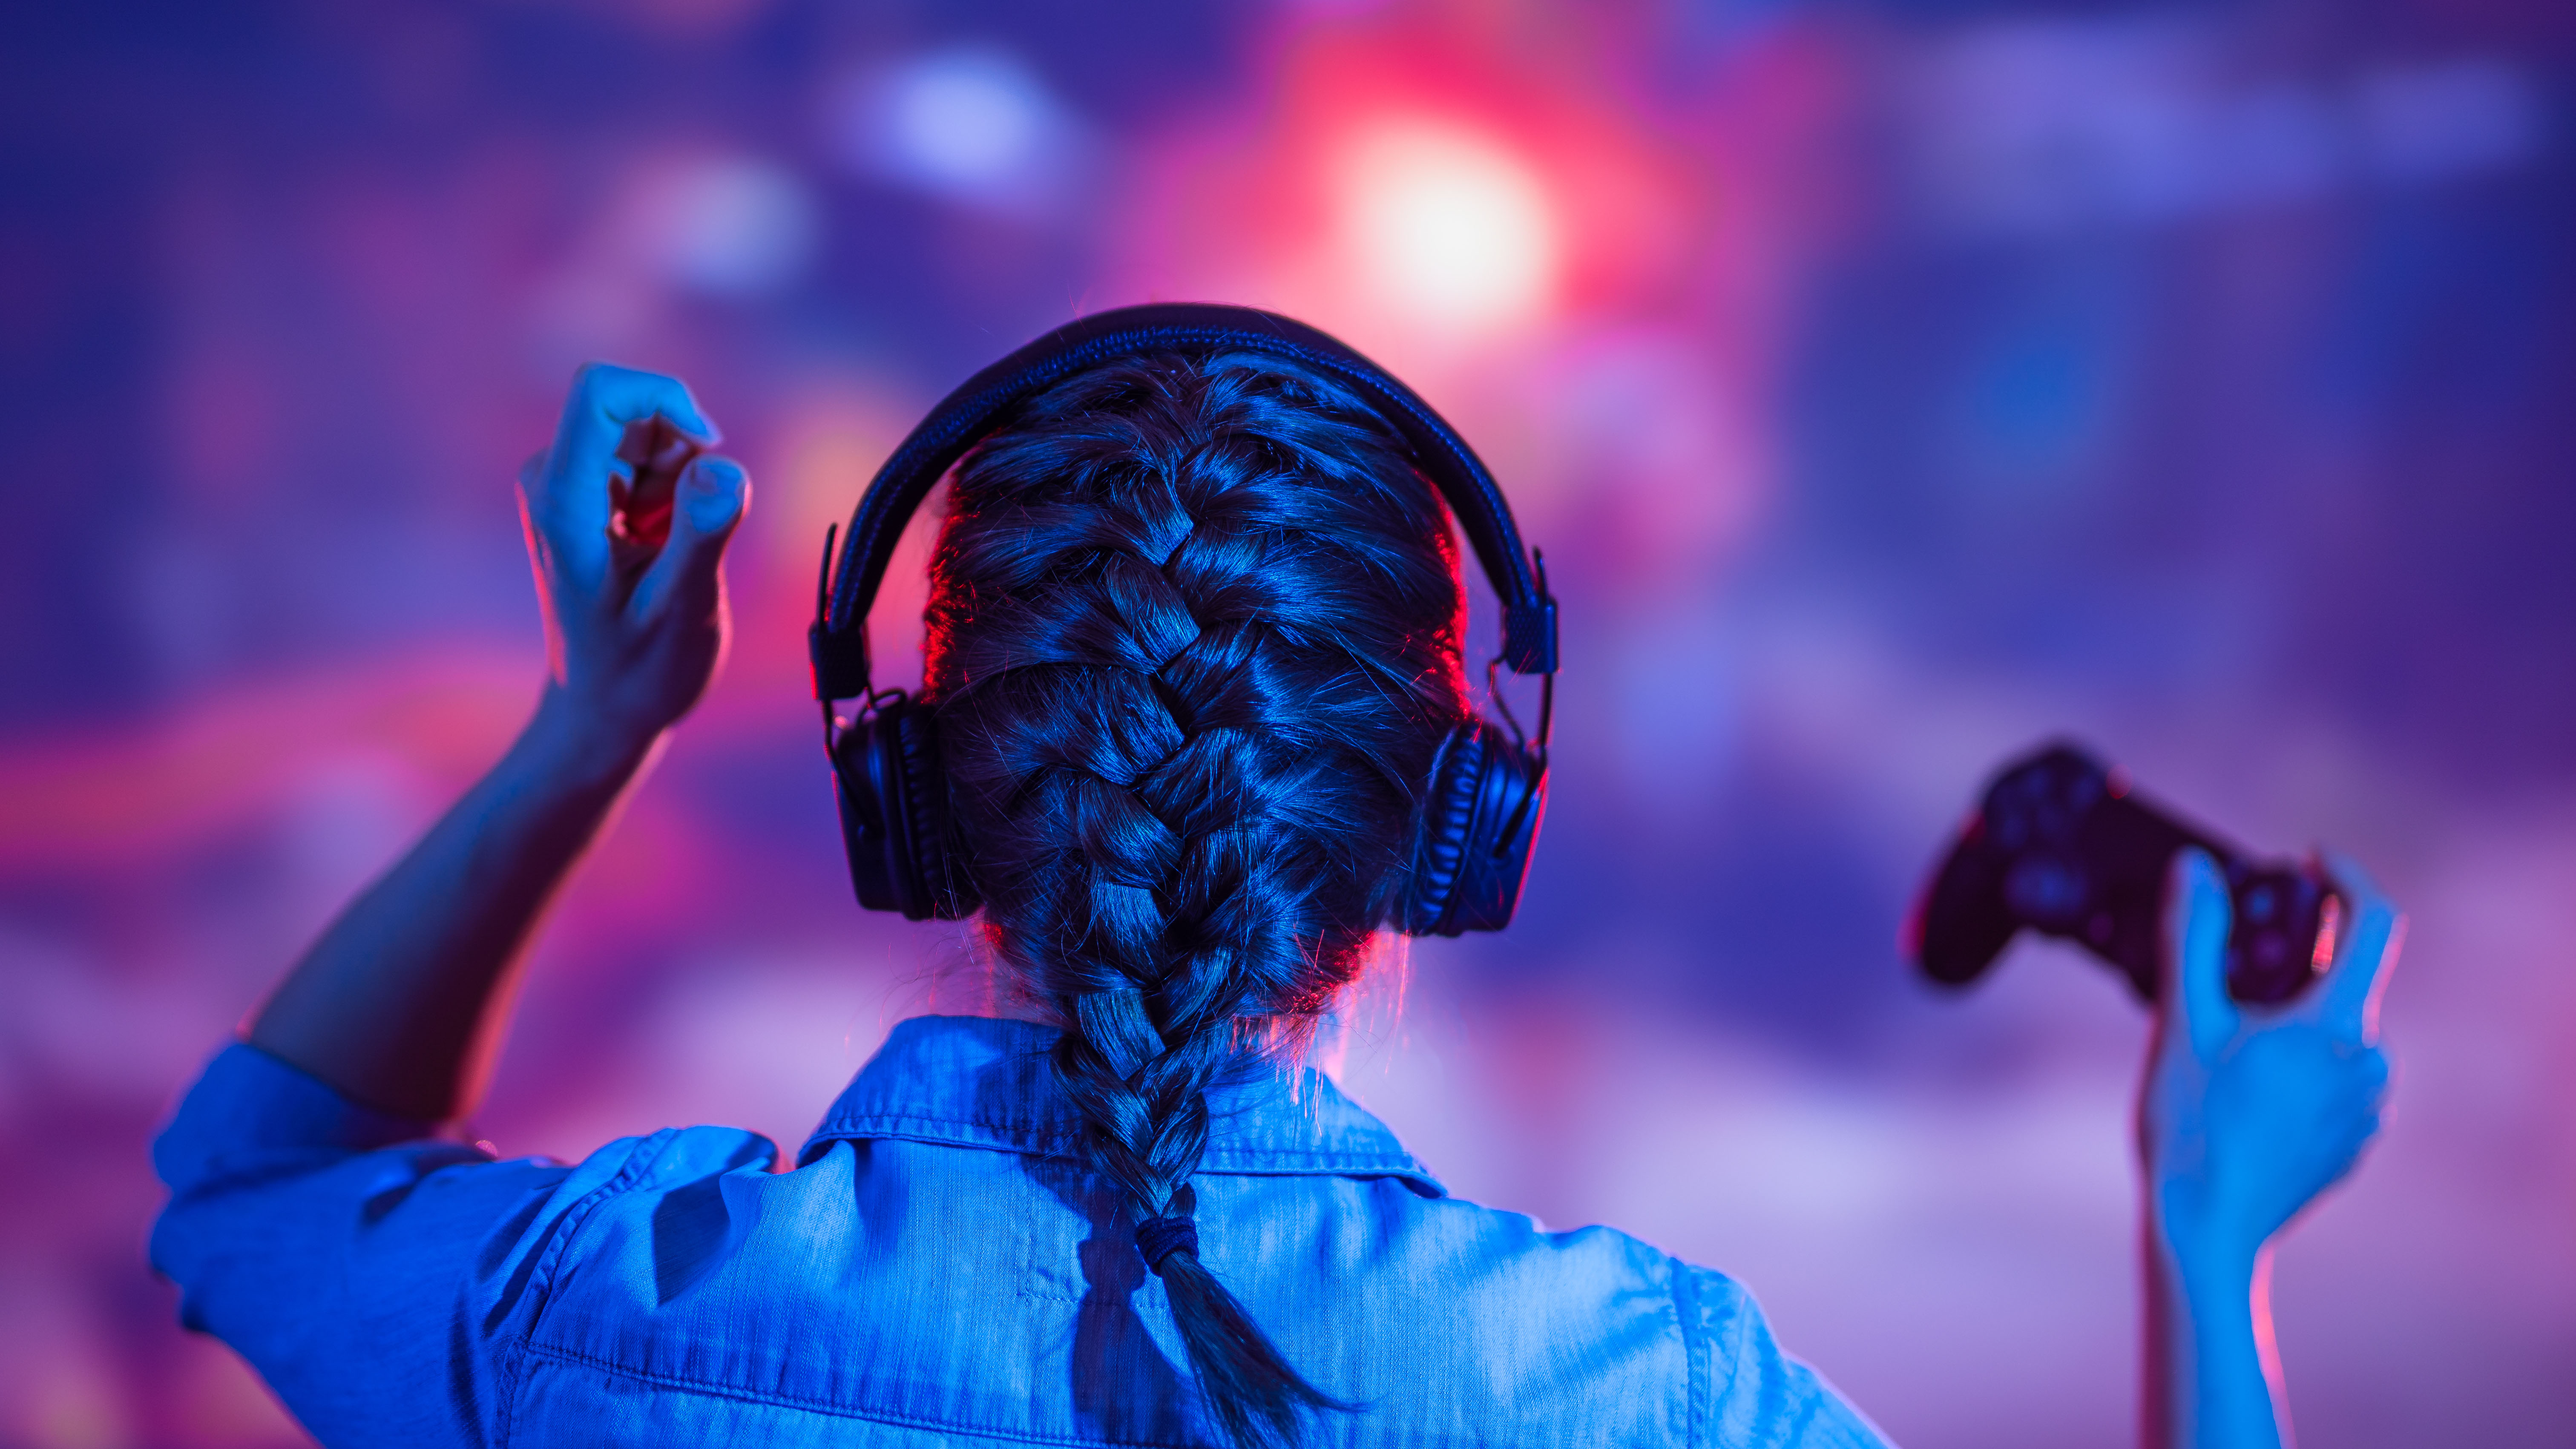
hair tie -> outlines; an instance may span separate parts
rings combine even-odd
[[[1135,1230],[1137,1244],[1147,1266],[1159,1277],[1164,1273],[1163,1261],[1176,1252],[1197,1256],[1198,1240],[1193,1217],[1184,1215],[1148,1217],[1140,1221]]]

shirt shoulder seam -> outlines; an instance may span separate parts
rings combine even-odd
[[[537,1350],[535,1335],[552,1300],[554,1278],[575,1237],[603,1199],[630,1188],[661,1160],[678,1134],[677,1129],[663,1129],[639,1143],[618,1172],[567,1207],[562,1215],[560,1227],[543,1252],[529,1285],[536,1298],[522,1330],[515,1336],[518,1361],[508,1366],[509,1387],[503,1398],[495,1444],[506,1445],[513,1439],[515,1411],[524,1382],[526,1357]]]
[[[1712,1370],[1710,1347],[1701,1317],[1697,1273],[1688,1263],[1672,1260],[1673,1293],[1685,1357],[1685,1395],[1684,1416],[1685,1443],[1695,1449],[1706,1442]]]

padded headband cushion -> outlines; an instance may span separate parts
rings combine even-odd
[[[870,687],[865,618],[906,522],[951,465],[986,435],[1007,423],[1016,407],[1067,377],[1117,359],[1160,352],[1250,351],[1290,360],[1325,374],[1356,390],[1411,447],[1416,465],[1445,496],[1504,609],[1503,663],[1518,673],[1552,673],[1557,666],[1555,603],[1525,552],[1508,509],[1488,470],[1453,429],[1403,383],[1336,339],[1293,320],[1256,309],[1210,304],[1152,304],[1096,314],[1049,333],[975,375],[934,409],[883,465],[853,514],[837,572],[828,575],[828,595],[809,638],[819,699],[854,698]]]

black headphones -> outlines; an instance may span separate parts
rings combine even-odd
[[[1543,561],[1525,554],[1509,509],[1487,469],[1457,433],[1405,385],[1343,343],[1291,319],[1253,309],[1211,304],[1153,304],[1100,313],[1050,332],[975,375],[933,409],[882,465],[854,512],[835,573],[833,536],[827,534],[809,648],[856,896],[865,908],[899,911],[911,920],[963,918],[981,903],[969,861],[958,859],[938,757],[935,713],[902,691],[872,687],[866,617],[905,524],[945,472],[973,445],[1008,422],[1019,405],[1069,376],[1119,359],[1162,352],[1254,352],[1295,362],[1349,386],[1410,446],[1413,462],[1447,500],[1504,608],[1502,653],[1487,667],[1543,676],[1537,739],[1526,738],[1504,705],[1502,726],[1478,717],[1456,727],[1435,756],[1422,823],[1395,925],[1416,936],[1502,928],[1516,908],[1544,807],[1557,639],[1555,599],[1547,592]],[[833,701],[862,701],[853,719],[836,719]]]

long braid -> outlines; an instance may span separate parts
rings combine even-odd
[[[1172,356],[1103,367],[1057,386],[960,466],[932,573],[927,690],[940,709],[943,762],[996,945],[1065,1028],[1053,1065],[1086,1124],[1091,1160],[1128,1198],[1212,1413],[1237,1446],[1296,1442],[1307,1411],[1348,1408],[1305,1381],[1198,1258],[1190,1183],[1207,1141],[1209,1085],[1265,1042],[1311,1024],[1356,971],[1368,936],[1386,917],[1434,750],[1463,712],[1455,560],[1439,503],[1366,409],[1329,382],[1268,359]]]

